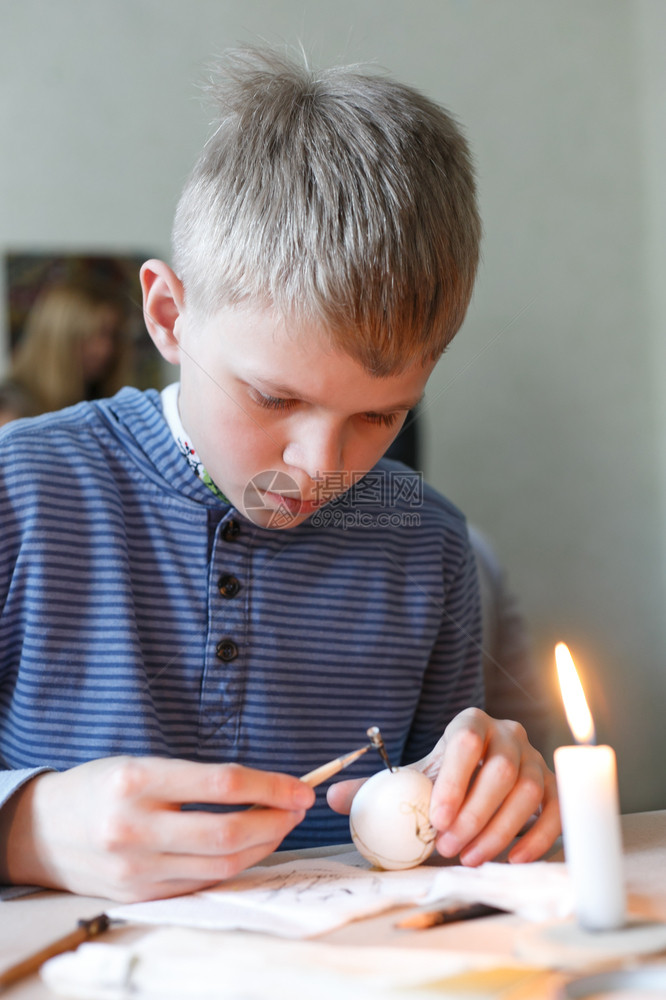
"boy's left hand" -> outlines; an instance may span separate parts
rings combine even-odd
[[[535,861],[550,848],[561,831],[555,776],[549,769],[540,753],[532,747],[522,726],[512,721],[493,719],[481,710],[472,708],[464,711],[454,718],[430,754],[411,765],[427,774],[434,782],[429,819],[438,832],[436,846],[440,854],[449,858],[459,855],[462,865],[476,866],[495,857],[507,848],[536,813],[536,819],[510,851],[508,858],[513,863]],[[363,782],[345,781],[332,786],[328,793],[329,805],[338,812],[349,812],[353,796]]]

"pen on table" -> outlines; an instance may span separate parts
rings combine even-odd
[[[434,911],[418,911],[411,913],[397,922],[396,927],[403,929],[411,929],[415,930],[426,929],[439,925],[480,918],[507,913],[504,909],[483,904],[470,904],[454,905]]]
[[[0,973],[0,990],[38,971],[42,964],[54,956],[77,948],[79,944],[96,937],[105,932],[112,923],[106,914],[101,914],[87,920],[79,920],[77,929],[60,938]]]

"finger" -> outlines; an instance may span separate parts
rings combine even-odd
[[[246,809],[221,814],[202,811],[156,811],[136,818],[133,830],[124,829],[131,842],[151,847],[154,851],[171,854],[221,856],[233,854],[246,849],[280,843],[284,838],[305,817],[305,811],[289,811],[270,808]]]
[[[350,779],[332,784],[327,791],[327,801],[330,807],[335,811],[342,814],[349,814],[352,801],[359,789],[367,779]]]
[[[145,854],[140,852],[132,856],[117,859],[117,864],[107,865],[106,884],[99,894],[123,902],[150,900],[196,891],[222,883],[238,875],[246,869],[258,864],[279,846],[279,841],[246,849],[233,854],[222,856],[171,854]]]
[[[513,863],[527,863],[543,856],[553,845],[562,830],[555,778],[552,776],[547,782],[541,813],[534,823],[509,853],[508,860]]]
[[[175,855],[154,856],[151,868],[151,878],[144,888],[144,899],[152,899],[210,888],[234,878],[262,861],[278,848],[280,842],[254,847],[222,857]]]
[[[180,878],[196,879],[210,883],[221,882],[236,876],[247,869],[257,864],[278,848],[281,841],[278,840],[264,844],[246,848],[235,853],[224,856],[184,855],[163,855],[163,863],[178,874]]]
[[[441,850],[447,858],[455,856],[483,830],[513,790],[521,772],[521,750],[503,731],[494,730],[486,748],[485,760],[477,767],[461,808],[441,840]],[[539,797],[535,806],[540,802],[543,788],[541,784]]]
[[[459,717],[453,720],[446,732],[446,744],[439,762],[439,772],[435,780],[431,801],[430,814],[430,823],[438,830],[446,830],[450,828],[458,816],[468,794],[471,782],[488,751],[489,728],[484,717],[468,716],[464,721]]]
[[[148,758],[119,758],[114,766],[113,787],[121,798],[147,798],[176,805],[194,802],[221,804],[258,804],[290,810],[308,808],[314,803],[314,791],[296,778],[285,774],[263,771],[236,764],[207,764],[176,759]]]
[[[539,808],[544,796],[544,779],[543,770],[537,759],[530,759],[522,763],[518,779],[497,810],[486,822],[482,821],[479,834],[461,844],[460,855],[461,863],[468,866],[475,866],[495,857],[507,848]]]

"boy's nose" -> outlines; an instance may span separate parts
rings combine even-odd
[[[329,473],[338,471],[342,468],[343,458],[343,447],[340,433],[332,428],[317,426],[309,423],[298,436],[289,441],[283,452],[283,461],[289,466],[305,472],[310,479],[317,480]]]

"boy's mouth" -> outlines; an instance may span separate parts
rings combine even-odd
[[[326,502],[326,498],[320,498],[313,500],[302,500],[298,494],[287,495],[269,491],[264,491],[264,498],[268,505],[272,507],[278,507],[282,506],[288,510],[292,515],[303,514],[308,514],[314,512]]]
[[[320,490],[320,484],[313,482],[314,493],[310,490],[303,490],[296,480],[287,473],[270,470],[252,477],[245,488],[243,496],[243,506],[249,518],[263,524],[268,515],[274,515],[280,522],[281,527],[287,526],[290,521],[301,520],[308,517],[333,498],[332,493]],[[303,493],[311,493],[308,498],[303,497]]]

